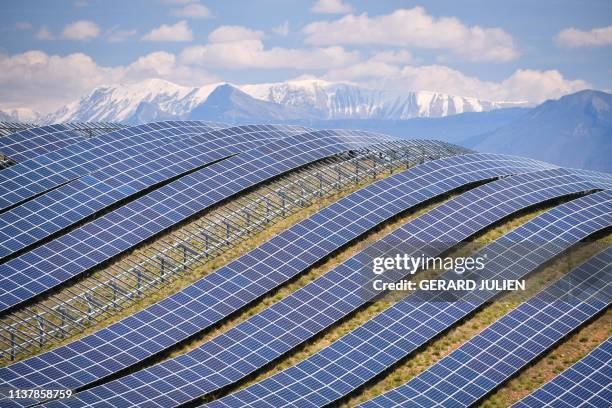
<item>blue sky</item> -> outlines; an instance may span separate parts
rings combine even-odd
[[[137,82],[149,78],[162,78],[186,86],[225,81],[236,83],[278,82],[306,76],[335,81],[349,81],[371,87],[399,90],[431,90],[495,100],[527,100],[534,103],[585,88],[612,90],[612,1],[503,1],[378,1],[338,0],[284,1],[263,0],[243,1],[172,0],[98,1],[93,0],[37,1],[21,0],[0,2],[0,108],[31,108],[43,111],[52,110],[104,84]]]

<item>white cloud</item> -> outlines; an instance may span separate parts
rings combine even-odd
[[[303,49],[293,49],[277,47],[266,49],[260,40],[243,40],[234,42],[210,43],[206,45],[189,47],[183,50],[180,56],[182,63],[200,65],[206,67],[216,67],[230,69],[329,69],[348,65],[359,61],[359,53],[346,51],[341,47],[334,47]]]
[[[262,31],[254,30],[241,26],[220,26],[209,34],[208,38],[211,43],[218,43],[233,42],[247,40],[261,40],[264,35]]]
[[[312,13],[329,14],[347,14],[353,11],[349,3],[345,3],[341,0],[318,0],[311,9]]]
[[[359,70],[359,65],[348,68],[353,80],[361,78],[366,80],[363,84],[373,87],[395,90],[425,90],[478,98],[491,101],[527,101],[533,104],[591,87],[592,85],[582,80],[570,80],[565,78],[556,70],[541,71],[524,69],[517,70],[511,75],[500,82],[484,81],[443,65],[413,66],[407,65],[394,70],[391,64],[378,64],[378,69],[385,69],[390,75],[379,75],[375,78],[367,69]],[[330,71],[327,78],[331,78],[338,72]],[[369,61],[373,68],[375,61]]]
[[[339,67],[358,62],[360,58],[358,52],[347,52],[341,47],[335,47],[296,49],[277,47],[266,49],[262,41],[265,33],[240,26],[221,26],[209,34],[209,40],[208,44],[189,47],[183,50],[180,55],[181,61],[186,64],[232,69],[329,69]]]
[[[12,55],[0,53],[0,87],[3,91],[0,109],[26,107],[45,112],[49,112],[90,92],[94,87],[107,84],[128,83],[153,78],[166,79],[179,84],[194,86],[219,81],[201,68],[181,65],[174,54],[163,52],[155,52],[144,56],[125,66],[107,67],[98,65],[90,56],[82,53],[69,54],[65,56],[49,55],[41,51],[29,51],[24,53]]]
[[[80,41],[87,41],[93,38],[96,38],[100,33],[100,29],[97,24],[93,22],[84,20],[80,20],[67,25],[64,28],[61,35],[62,38],[71,40]]]
[[[589,31],[583,31],[572,27],[563,30],[557,34],[556,39],[557,44],[562,47],[572,48],[585,47],[603,47],[612,45],[612,26],[606,26],[608,27],[595,28]]]
[[[148,41],[170,41],[174,42],[191,41],[193,40],[193,34],[191,29],[185,20],[182,20],[173,25],[168,25],[164,24],[152,30],[143,37],[143,40]]]
[[[289,23],[286,19],[283,23],[276,27],[272,28],[272,32],[278,35],[283,36],[287,36],[289,33]]]
[[[18,30],[27,30],[32,29],[32,24],[28,22],[18,22],[15,24],[15,28]]]
[[[409,63],[414,62],[414,58],[412,56],[409,52],[404,50],[396,51],[386,51],[380,52],[376,54],[371,58],[373,61],[377,61],[391,63]]]
[[[500,28],[485,28],[478,26],[467,26],[455,17],[444,17],[436,18],[427,14],[423,8],[417,7],[410,9],[399,9],[390,14],[370,18],[366,12],[360,15],[348,15],[337,20],[313,22],[305,26],[303,30],[306,35],[306,43],[318,45],[340,45],[345,44],[362,45],[369,44],[447,50],[475,61],[505,62],[515,59],[519,54],[514,46],[512,37]]]
[[[123,42],[129,38],[135,36],[137,32],[137,29],[127,30],[122,30],[115,27],[109,31],[107,35],[107,39],[109,42],[116,43]]]
[[[43,26],[37,31],[36,36],[36,38],[40,40],[44,40],[45,41],[54,39],[54,37],[50,31],[47,26]]]
[[[212,14],[208,8],[204,5],[196,3],[193,3],[177,9],[173,9],[171,12],[172,15],[180,17],[197,19],[208,18],[212,17]]]
[[[413,58],[409,52],[403,50],[398,52],[390,51],[381,52],[374,55],[366,61],[359,62],[348,66],[335,69],[329,71],[325,74],[324,79],[335,81],[346,81],[361,80],[371,78],[395,78],[401,75],[401,68],[396,63],[409,63],[413,61]]]

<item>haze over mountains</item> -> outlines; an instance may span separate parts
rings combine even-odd
[[[367,89],[353,84],[328,82],[320,80],[299,80],[280,83],[234,86],[227,84],[213,84],[195,88],[180,86],[164,80],[153,79],[134,84],[98,87],[79,100],[43,117],[27,109],[0,112],[0,120],[37,121],[43,123],[75,121],[108,121],[134,124],[160,120],[183,119],[218,121],[230,123],[295,123],[317,128],[348,128],[369,130],[407,138],[423,138],[443,140],[473,148],[478,151],[504,153],[536,158],[564,166],[612,172],[612,95],[599,91],[585,90],[530,108],[523,103],[483,101],[478,99],[425,91],[399,92]]]
[[[301,112],[309,118],[322,120],[337,119],[371,119],[402,120],[423,117],[440,117],[467,112],[479,112],[508,107],[525,106],[525,103],[485,101],[472,98],[425,91],[401,92],[368,89],[353,84],[308,79],[275,83],[233,86],[253,99],[250,103],[256,104],[261,100],[287,107],[288,112]],[[160,79],[151,79],[137,83],[98,87],[77,101],[70,103],[54,112],[39,118],[41,123],[52,123],[68,121],[117,121],[136,123],[161,117],[187,118],[198,105],[202,104],[215,89],[226,87],[230,84],[213,84],[200,87],[185,87]]]
[[[463,144],[482,152],[495,152],[532,157],[564,166],[612,172],[612,95],[601,91],[585,90],[553,100],[548,101],[528,111],[512,122],[492,131],[467,139]]]

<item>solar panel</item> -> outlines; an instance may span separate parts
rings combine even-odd
[[[267,144],[216,163],[180,178],[130,202],[121,207],[1,265],[0,270],[0,286],[6,290],[0,294],[0,311],[5,310],[46,291],[109,259],[200,211],[252,186],[309,163],[344,152],[372,146],[385,140],[366,132],[328,131],[314,131]],[[402,142],[388,142],[398,144]]]
[[[193,136],[155,148],[122,162],[112,164],[24,203],[0,215],[0,259],[21,250],[86,218],[109,206],[179,175],[219,160],[291,134],[280,131],[274,126],[262,125],[254,132],[252,126],[235,127]]]
[[[432,161],[378,181],[353,193],[286,230],[254,250],[212,273],[175,295],[108,328],[64,347],[80,352],[67,359],[62,348],[41,355],[0,370],[0,377],[17,388],[47,387],[64,387],[74,389],[99,378],[93,373],[83,376],[82,371],[96,364],[113,366],[113,372],[134,362],[126,356],[138,352],[141,359],[151,355],[219,321],[241,307],[298,274],[357,236],[416,204],[475,180],[524,171],[533,171],[542,167],[540,163],[497,155],[475,154]],[[45,367],[55,366],[61,354],[64,362],[74,362],[93,349],[99,350],[104,346],[113,348],[110,354],[101,354],[98,360],[88,360],[86,365],[74,364],[71,371],[64,369],[49,378],[37,374]],[[563,189],[569,178],[564,176],[568,170],[554,170],[554,178],[544,178],[549,171],[542,172],[539,180],[557,191],[569,193],[594,186],[577,181],[572,188]],[[176,337],[168,337],[167,328],[177,326]],[[145,338],[149,341],[146,348],[140,346]],[[245,289],[231,294],[238,285]]]
[[[459,292],[458,299],[449,301],[448,293],[440,292],[434,294],[417,291],[404,300],[395,304],[326,348],[294,366],[235,393],[211,403],[210,407],[237,407],[252,404],[256,406],[277,406],[283,405],[306,406],[321,406],[329,404],[354,390],[418,348],[496,295],[500,291]],[[590,195],[557,207],[517,228],[483,249],[477,256],[488,255],[485,270],[463,275],[464,280],[476,277],[519,279],[559,253],[589,235],[612,224],[612,191]],[[570,225],[560,235],[557,245],[547,245],[542,238],[547,237],[551,231],[557,231],[567,221]],[[512,256],[515,249],[525,244],[526,240],[533,240],[526,246],[531,252],[522,251],[521,257]],[[246,352],[239,355],[234,364],[238,366],[251,357]],[[455,271],[447,271],[440,279],[458,279]],[[442,391],[439,387],[431,391],[443,395],[449,391]],[[532,245],[534,240],[543,241],[537,249]],[[423,406],[438,406],[435,402]],[[416,400],[414,405],[419,407],[420,400]],[[391,402],[398,403],[397,398],[392,398]]]
[[[541,387],[512,406],[512,408],[570,407],[590,407],[595,408],[608,406],[612,400],[612,337],[610,337],[582,359]]]
[[[97,400],[102,395],[115,394],[115,390],[130,388],[131,392],[119,393],[116,403],[124,399],[135,405],[143,398],[153,405],[168,406],[185,402],[218,389],[240,379],[321,331],[365,302],[361,292],[362,280],[357,277],[362,266],[358,254],[326,274],[244,322],[197,348],[181,356],[77,395],[83,401]],[[191,385],[187,387],[176,386],[174,396],[167,394],[162,395],[154,390],[158,382],[165,382]],[[397,231],[404,231],[406,226],[380,240],[388,249],[392,238],[397,238]],[[463,213],[459,210],[448,216],[453,220]],[[406,225],[420,225],[421,217]],[[472,207],[478,209],[480,198]],[[424,234],[434,228],[424,227]],[[454,225],[449,224],[447,229],[452,230]]]
[[[405,384],[363,404],[363,408],[407,406],[471,406],[571,332],[608,307],[612,301],[612,247],[592,258],[534,297],[518,306],[479,334]],[[548,401],[561,395],[557,393],[549,395]],[[578,399],[572,406],[578,406],[582,402]],[[599,390],[606,385],[596,385]],[[538,402],[537,407],[544,406]]]
[[[0,138],[0,152],[19,162],[30,159],[42,154],[45,154],[76,142],[107,133],[127,127],[126,125],[114,123],[63,123],[37,127],[29,128],[13,133],[8,136]]]
[[[33,123],[16,122],[4,121],[0,121],[0,138],[9,135],[29,128],[38,127],[38,125]]]
[[[0,151],[18,162],[23,161],[85,139],[83,135],[73,130],[62,124],[52,125],[37,127],[19,131],[10,135],[0,138]]]
[[[204,133],[214,129],[207,125],[191,126],[185,125],[173,126],[169,123],[163,122],[131,127],[102,135],[90,140],[83,140],[14,165],[0,171],[0,209],[6,208],[72,180],[112,163],[127,160],[131,157],[158,146],[178,140],[189,134]]]

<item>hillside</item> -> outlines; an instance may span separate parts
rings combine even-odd
[[[467,139],[463,144],[480,151],[511,154],[531,157],[564,166],[612,172],[612,95],[601,91],[585,90],[554,100],[547,101],[524,114],[514,121],[493,131]]]

